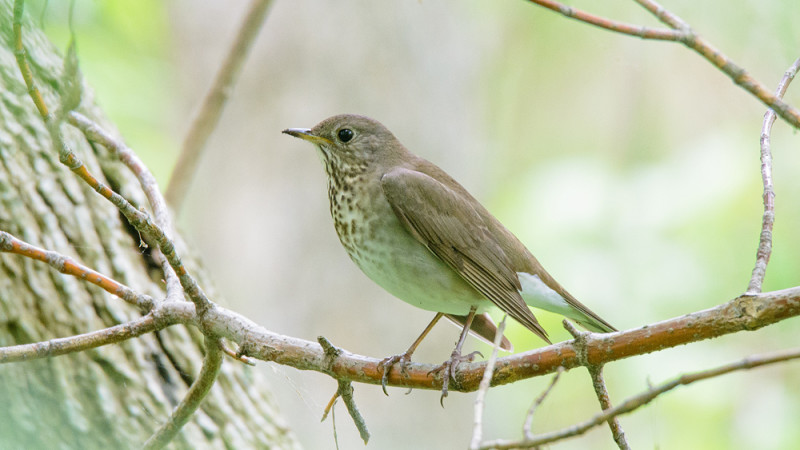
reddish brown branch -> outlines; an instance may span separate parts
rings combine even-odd
[[[716,307],[635,329],[607,334],[591,334],[587,336],[586,357],[589,364],[602,364],[621,359],[746,330],[754,330],[800,314],[800,287],[750,296],[744,295]],[[206,320],[215,327],[214,332],[240,344],[243,353],[261,360],[270,361],[304,370],[314,370],[329,374],[334,378],[373,384],[381,384],[382,373],[377,366],[381,360],[358,355],[342,350],[331,363],[319,344],[270,332],[237,314],[215,307],[207,312]],[[569,369],[580,365],[573,340],[498,359],[491,385],[500,385],[553,372],[560,366]],[[430,373],[437,365],[429,364],[407,363],[407,376],[394,369],[388,376],[388,385],[427,389],[441,390],[441,380]],[[477,390],[486,363],[462,363],[452,384],[454,390],[465,392]]]
[[[153,307],[154,301],[152,297],[137,292],[127,286],[96,271],[80,264],[71,258],[53,251],[49,251],[29,244],[4,231],[0,231],[0,252],[4,252],[16,254],[44,262],[60,272],[85,280],[126,301],[136,306],[143,311],[148,311]]]

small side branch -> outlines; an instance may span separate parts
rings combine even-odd
[[[341,379],[337,379],[338,385],[337,391],[327,405],[323,414],[322,420],[323,422],[334,406],[337,398],[341,397],[345,404],[349,414],[359,432],[360,436],[366,445],[368,443],[370,436],[365,420],[358,409],[353,396],[353,388],[350,380]],[[318,341],[324,352],[325,356],[325,362],[328,367],[332,366],[336,358],[341,355],[342,351],[334,346],[324,336],[319,336]]]
[[[535,412],[554,388],[560,378],[561,374],[565,371],[563,367],[559,367],[548,386],[533,403],[527,412],[525,421],[523,427],[523,436],[530,441],[534,436],[531,430]]]
[[[338,388],[337,392],[344,402],[348,412],[358,430],[361,437],[365,444],[367,444],[370,438],[370,434],[366,425],[366,422],[358,409],[353,396],[353,388],[351,382],[344,380],[338,380]]]
[[[602,369],[603,365],[591,366],[587,367],[591,377],[593,386],[602,410],[606,411],[612,409],[612,404],[604,381]],[[615,416],[608,419],[608,424],[611,430],[613,438],[621,450],[629,450],[630,448],[627,442],[624,431],[621,426],[617,417]]]
[[[185,311],[186,308],[179,308],[177,304],[170,304],[169,311],[152,312],[144,316],[119,325],[83,334],[40,342],[4,347],[0,347],[0,364],[27,361],[79,352],[135,338],[150,332],[157,331],[178,323],[182,323],[193,315],[193,311]],[[185,303],[183,305],[189,306],[191,304]]]
[[[592,380],[592,384],[599,402],[602,410],[611,410],[612,406],[602,373],[603,363],[593,364],[589,363],[587,341],[591,333],[579,331],[569,320],[563,319],[563,325],[570,334],[575,338],[574,345],[579,363],[587,368]],[[611,430],[613,438],[621,450],[629,450],[630,448],[626,441],[624,433],[616,416],[608,418],[608,424]]]
[[[775,192],[773,187],[772,172],[772,158],[770,138],[772,127],[776,119],[776,112],[772,109],[768,109],[765,114],[760,137],[761,161],[761,171],[763,186],[763,197],[764,211],[762,217],[762,224],[755,264],[747,290],[747,294],[756,294],[761,292],[766,270],[772,252],[772,232],[775,218],[774,205]],[[783,97],[789,85],[800,68],[800,58],[798,58],[790,68],[786,71],[777,88],[775,95],[779,98]]]
[[[0,231],[0,252],[4,252],[16,254],[37,260],[46,263],[59,272],[77,277],[95,285],[137,307],[142,311],[149,311],[154,305],[154,299],[147,295],[139,293],[127,286],[79,263],[67,256],[31,245],[4,231]]]
[[[668,29],[654,29],[615,21],[602,17],[571,7],[559,2],[551,0],[527,0],[538,5],[539,5],[570,18],[614,32],[652,40],[678,41],[682,39],[682,32]]]
[[[206,353],[200,373],[185,396],[166,423],[161,426],[158,431],[147,440],[143,446],[144,449],[159,449],[164,447],[179,433],[181,429],[188,421],[207,395],[215,381],[223,360],[222,354],[216,338],[206,336]]]

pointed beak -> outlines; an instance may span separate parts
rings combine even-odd
[[[310,142],[316,144],[331,144],[331,141],[325,138],[316,135],[312,133],[311,129],[299,128],[290,128],[282,131],[282,133],[290,135]]]

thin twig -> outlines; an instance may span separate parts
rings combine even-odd
[[[566,370],[562,367],[559,367],[547,388],[535,400],[527,412],[523,427],[523,435],[527,440],[533,439],[533,434],[531,431],[534,415],[536,411],[550,393],[558,381],[561,375]]]
[[[164,232],[167,237],[171,239],[174,234],[174,226],[166,203],[155,178],[147,167],[134,151],[127,146],[123,141],[115,138],[109,133],[92,120],[76,111],[71,111],[67,116],[69,122],[83,132],[87,139],[102,145],[109,150],[128,167],[138,180],[148,200],[153,212],[154,221]],[[176,301],[182,299],[183,291],[176,273],[173,268],[169,265],[160,250],[156,247],[152,254],[154,260],[162,266],[166,282],[168,300]]]
[[[683,375],[671,381],[650,389],[626,400],[617,406],[607,410],[584,422],[553,432],[536,435],[531,439],[527,438],[521,441],[499,440],[485,443],[480,449],[497,449],[530,448],[580,435],[593,428],[601,425],[611,418],[631,412],[647,404],[660,395],[682,385],[688,385],[695,382],[719,376],[736,371],[750,369],[762,366],[800,358],[800,348],[760,355],[753,355],[742,360],[712,369]]]
[[[361,438],[366,445],[371,437],[363,417],[358,409],[353,396],[353,388],[351,382],[346,380],[338,380],[338,393],[344,402],[348,412],[358,430]]]
[[[151,296],[139,293],[127,286],[77,262],[68,256],[34,246],[23,241],[4,231],[0,231],[0,252],[13,253],[46,263],[59,272],[79,278],[95,285],[137,307],[144,312],[149,311],[153,306],[155,302]]]
[[[507,316],[504,316],[496,330],[493,345],[493,349],[489,359],[486,364],[483,376],[480,383],[474,404],[474,416],[473,433],[470,446],[470,449],[475,449],[479,447],[482,439],[482,427],[483,415],[485,404],[485,398],[489,388],[498,355],[498,350],[500,346],[505,328]]]
[[[337,398],[341,397],[345,404],[349,414],[357,428],[361,437],[366,445],[370,437],[370,435],[364,419],[357,407],[353,397],[353,388],[349,380],[337,378],[338,386],[337,390],[325,409],[322,419],[324,421],[327,416],[328,412],[332,409]],[[338,357],[342,354],[342,350],[337,348],[331,344],[329,340],[322,336],[318,336],[318,341],[324,352],[325,356],[325,366],[332,367]]]
[[[192,416],[207,395],[216,380],[223,359],[221,350],[215,338],[206,336],[206,353],[200,373],[178,406],[167,421],[143,445],[143,449],[160,449],[167,445],[179,432]]]
[[[221,339],[218,341],[220,348],[220,350],[228,356],[238,361],[251,366],[256,366],[255,362],[253,359],[238,352],[234,352],[231,348],[226,345],[223,339]]]
[[[587,367],[591,377],[593,386],[602,410],[609,410],[613,407],[607,390],[603,376],[603,365],[592,365]],[[628,444],[623,430],[617,416],[608,418],[607,422],[611,430],[613,438],[621,450],[629,450],[630,446]]]
[[[186,137],[179,157],[169,181],[166,196],[169,204],[178,215],[197,168],[208,138],[215,128],[247,56],[268,12],[272,0],[253,0],[240,28],[237,37],[204,100],[203,104],[194,120]]]
[[[338,389],[337,390],[327,404],[323,411],[323,414],[320,421],[324,422],[333,409],[337,399],[339,398],[339,394]],[[334,419],[335,421],[335,416]]]
[[[95,331],[63,338],[52,339],[47,341],[4,347],[0,347],[0,363],[7,363],[27,361],[79,352],[135,338],[150,332],[157,331],[178,323],[187,323],[194,313],[181,306],[190,306],[190,303],[183,304],[171,304],[164,310],[157,309],[144,316],[132,320],[126,323]]]
[[[14,53],[22,76],[28,89],[28,93],[38,110],[41,117],[45,118],[49,116],[49,111],[40,92],[33,79],[33,73],[27,62],[27,54],[22,41],[22,21],[24,6],[24,0],[15,0],[13,11],[13,32],[15,37],[14,42]]]
[[[528,0],[529,2],[534,3],[573,19],[615,32],[629,35],[646,39],[658,40],[677,41],[683,37],[680,31],[665,29],[654,29],[615,21],[589,13],[553,0]]]
[[[775,216],[774,207],[774,199],[775,195],[772,178],[772,159],[770,138],[772,127],[776,119],[775,111],[770,108],[765,112],[760,138],[761,160],[761,171],[763,186],[763,198],[764,210],[762,218],[762,225],[755,264],[747,290],[747,294],[755,294],[761,292],[766,270],[772,252],[772,233]],[[800,68],[800,57],[794,63],[784,74],[774,94],[779,98],[783,97],[789,85]]]

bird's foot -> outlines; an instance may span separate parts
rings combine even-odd
[[[400,364],[400,372],[403,377],[408,378],[408,373],[406,367],[406,363],[411,361],[410,360],[411,355],[407,352],[406,352],[388,357],[382,360],[378,365],[378,370],[382,371],[381,386],[384,394],[388,396],[388,393],[386,389],[386,384],[388,380],[388,376],[391,369],[395,364]]]
[[[450,359],[446,361],[440,366],[428,373],[441,373],[442,381],[442,394],[440,398],[440,403],[443,408],[443,400],[448,394],[448,389],[450,380],[456,381],[455,376],[456,370],[458,365],[463,362],[472,362],[477,354],[483,356],[479,351],[472,352],[466,355],[462,355],[458,349],[457,349],[452,352]]]

